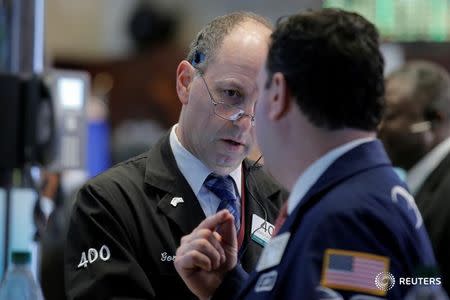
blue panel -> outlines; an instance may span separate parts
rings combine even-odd
[[[105,121],[92,121],[88,123],[87,151],[87,166],[88,176],[91,177],[95,176],[109,168],[111,164],[110,143],[110,131],[109,124]]]
[[[13,188],[11,195],[11,214],[10,219],[11,223],[10,232],[10,246],[8,258],[10,262],[10,254],[12,250],[21,250],[30,251],[34,256],[32,254],[31,269],[36,277],[37,267],[37,260],[35,248],[35,244],[33,240],[36,229],[33,219],[33,211],[37,196],[36,192],[32,189],[18,188]]]
[[[347,271],[352,271],[353,262],[353,258],[352,256],[344,255],[338,255],[334,254],[329,256],[329,269]]]

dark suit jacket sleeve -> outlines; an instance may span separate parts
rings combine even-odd
[[[225,276],[224,280],[215,293],[211,300],[228,300],[236,298],[240,291],[244,286],[244,284],[248,277],[248,273],[246,273],[241,264],[239,264]]]
[[[421,195],[422,207],[421,206],[424,221],[432,242],[439,268],[443,278],[443,285],[446,291],[450,294],[450,242],[450,208],[448,200],[448,195],[450,195],[450,175],[447,174],[440,184],[436,187],[427,186],[424,193]]]
[[[87,185],[79,191],[71,216],[65,251],[64,267],[65,271],[66,292],[69,299],[90,299],[154,299],[154,293],[153,286],[140,266],[136,259],[136,255],[133,251],[135,242],[133,238],[133,229],[127,222],[126,210],[121,208],[124,199],[116,199],[110,194],[96,186]]]

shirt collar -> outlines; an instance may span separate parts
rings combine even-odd
[[[367,138],[363,138],[357,139],[342,145],[330,151],[321,157],[309,166],[299,177],[293,187],[288,200],[288,214],[291,214],[298,204],[308,191],[332,163],[345,153],[358,146],[365,143],[375,140],[372,136]]]
[[[207,176],[212,172],[207,166],[191,153],[182,145],[177,136],[175,131],[178,125],[179,124],[175,124],[172,128],[170,134],[170,145],[172,150],[178,167],[197,197],[199,193]],[[241,195],[241,189],[242,163],[239,167],[234,170],[229,174],[233,179],[236,185],[240,197]]]
[[[431,174],[450,152],[450,138],[448,138],[442,142],[438,145],[411,168],[407,175],[406,181],[410,190],[414,196],[421,187],[429,175]]]

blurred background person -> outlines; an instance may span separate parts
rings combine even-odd
[[[40,193],[36,202],[34,209],[34,221],[36,228],[35,240],[39,240],[42,236],[45,230],[48,220],[50,216],[56,208],[58,208],[64,204],[64,197],[60,182],[61,182],[61,173],[42,170],[42,177],[41,182]]]
[[[379,128],[379,137],[383,142],[394,166],[404,169],[406,173],[406,181],[423,217],[425,225],[430,237],[443,279],[443,285],[448,293],[450,289],[450,203],[447,198],[450,193],[450,78],[449,74],[442,66],[426,61],[411,61],[389,75],[386,80],[386,108],[382,122]]]
[[[67,230],[67,221],[69,217],[75,193],[86,179],[86,175],[78,170],[66,170],[63,172],[42,169],[41,175],[42,179],[41,193],[34,209],[34,221],[37,229],[35,238],[40,244],[40,265],[38,277],[41,285],[43,294],[46,300],[62,300],[66,299],[64,284],[64,252],[65,238]]]
[[[37,229],[37,233],[36,238],[41,242],[40,269],[40,280],[43,294],[47,300],[65,300],[64,284],[63,259],[64,256],[63,251],[65,225],[67,217],[62,213],[67,205],[61,182],[61,173],[42,170],[43,184],[41,195],[38,203],[41,205],[35,207],[35,221]]]

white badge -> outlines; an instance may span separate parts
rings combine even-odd
[[[290,237],[289,231],[284,233],[276,236],[270,239],[267,245],[263,251],[256,267],[256,271],[259,272],[279,264],[281,260],[288,242]]]
[[[259,244],[264,247],[270,239],[271,238],[275,228],[273,224],[267,222],[262,218],[255,214],[253,214],[252,219],[251,232],[251,236],[252,240],[253,240]]]

